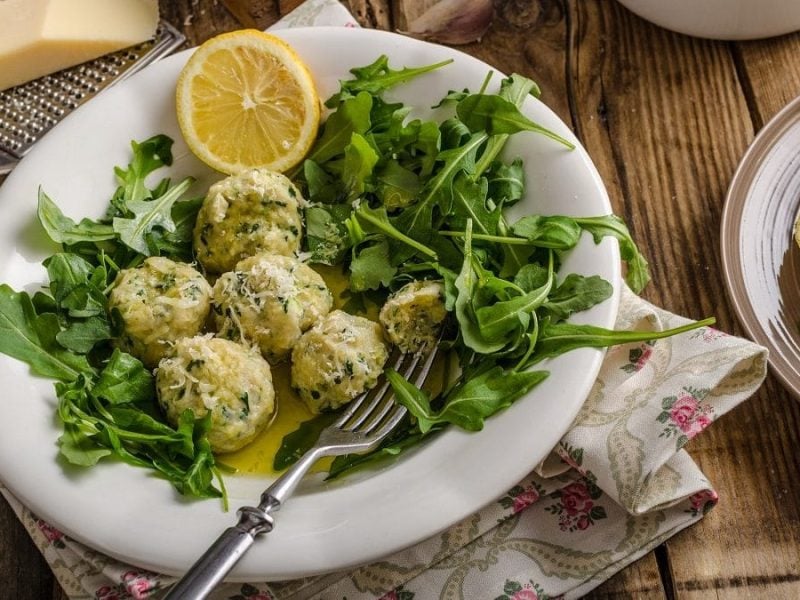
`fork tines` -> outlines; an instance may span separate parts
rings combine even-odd
[[[336,421],[335,426],[344,431],[353,431],[378,437],[385,435],[395,427],[406,413],[405,407],[395,403],[390,382],[382,376],[378,386],[356,398],[341,417]],[[391,366],[394,370],[399,372],[403,377],[418,386],[422,385],[429,373],[439,348],[435,346],[426,356],[419,353],[413,354],[397,354]]]

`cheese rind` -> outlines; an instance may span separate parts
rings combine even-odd
[[[0,0],[0,91],[54,72],[145,41],[153,36],[158,23],[158,5],[156,0]]]

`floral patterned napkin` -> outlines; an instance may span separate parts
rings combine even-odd
[[[767,350],[757,345],[707,327],[689,333],[657,342],[615,347],[608,352],[595,386],[575,422],[547,460],[490,505],[444,532],[388,558],[352,571],[280,583],[225,584],[212,596],[216,600],[308,600],[312,599],[385,600],[469,599],[522,600],[580,597],[682,529],[699,520],[718,500],[717,494],[682,446],[723,414],[750,396],[766,377]],[[74,600],[157,599],[173,579],[120,563],[73,541],[32,514],[0,485],[3,493],[42,552],[68,596]],[[688,322],[640,299],[625,288],[615,328],[629,330],[656,331]],[[275,27],[319,25],[357,26],[348,12],[335,0],[308,0]]]

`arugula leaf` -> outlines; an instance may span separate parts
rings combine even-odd
[[[523,115],[514,103],[497,95],[477,94],[472,94],[459,102],[456,108],[456,113],[463,123],[473,132],[485,132],[490,135],[505,134],[512,134],[524,131],[530,131],[538,133],[555,140],[571,150],[575,148],[574,144],[552,131],[536,123]]]
[[[344,183],[348,199],[352,200],[362,195],[371,185],[370,180],[374,168],[379,158],[377,153],[362,135],[353,132],[349,146],[344,149],[344,159],[341,179]]]
[[[559,250],[568,250],[574,248],[580,239],[581,227],[571,217],[557,216],[530,215],[520,219],[510,227],[514,235],[521,237],[534,246]]]
[[[454,178],[452,190],[452,215],[449,222],[454,227],[464,227],[468,218],[472,220],[474,228],[480,233],[492,235],[496,233],[500,215],[499,209],[491,211],[486,207],[488,188],[488,180],[481,177],[477,182],[473,181],[462,172]]]
[[[454,310],[459,326],[461,336],[465,345],[476,352],[487,354],[499,351],[504,345],[504,341],[490,341],[484,338],[482,331],[475,315],[475,309],[480,307],[474,305],[472,301],[478,297],[479,276],[476,270],[472,247],[472,222],[468,219],[464,245],[464,258],[461,270],[454,283],[455,290],[457,294],[454,305]]]
[[[513,371],[495,367],[467,381],[448,395],[445,405],[437,417],[471,431],[477,431],[483,428],[484,419],[509,406],[516,400],[524,395],[550,375],[547,371]]]
[[[101,372],[92,390],[95,396],[104,399],[113,405],[131,403],[133,404],[150,400],[155,396],[154,380],[152,375],[139,360],[127,353],[115,349],[107,364]]]
[[[482,429],[486,418],[509,406],[548,376],[547,371],[516,371],[506,370],[499,366],[495,366],[468,380],[448,394],[442,409],[437,412],[432,410],[429,396],[392,369],[387,369],[386,376],[395,391],[397,401],[408,409],[417,420],[420,431],[424,434],[437,424],[450,423],[469,431],[478,431]]]
[[[302,422],[297,430],[285,435],[273,460],[273,470],[282,471],[296,462],[314,445],[323,429],[331,424],[339,416],[335,413],[327,412],[318,415],[309,420]]]
[[[79,428],[72,425],[65,425],[64,432],[58,439],[59,451],[62,456],[71,464],[84,467],[90,467],[95,465],[103,458],[111,455],[113,451],[95,442],[92,438],[85,435]]]
[[[382,286],[387,287],[398,269],[391,264],[388,241],[383,239],[376,243],[362,246],[354,251],[354,256],[350,264],[350,290],[354,292],[361,292],[369,290],[375,290]]]
[[[172,210],[175,203],[193,183],[192,178],[187,178],[159,197],[151,200],[139,199],[128,199],[125,205],[133,217],[113,217],[113,227],[121,241],[131,248],[146,256],[151,255],[151,249],[147,241],[147,235],[152,232],[154,228],[159,227],[168,232],[175,233],[176,225],[172,218]]]
[[[50,282],[49,288],[57,305],[61,305],[64,301],[76,288],[87,285],[94,272],[94,266],[84,259],[74,254],[61,252],[50,256],[43,263],[47,270]]]
[[[613,345],[654,340],[673,336],[702,327],[712,325],[716,322],[713,317],[662,331],[618,331],[587,325],[579,325],[567,323],[545,323],[541,328],[535,350],[531,360],[531,364],[535,363],[547,358],[552,358],[578,348],[605,348]]]
[[[500,89],[498,95],[511,102],[517,106],[521,106],[524,100],[528,95],[538,99],[541,95],[541,90],[536,82],[517,73],[513,73],[501,81]]]
[[[568,319],[575,312],[586,310],[610,297],[613,292],[613,288],[609,282],[596,275],[587,277],[572,273],[567,276],[562,283],[555,288],[542,306],[542,314],[551,317],[554,322]]]
[[[26,292],[16,292],[6,284],[1,284],[0,289],[0,352],[27,363],[35,374],[65,382],[74,381],[82,374],[90,374],[94,371],[84,356],[76,354],[65,349],[57,342],[56,337],[61,329],[56,314],[48,313],[37,315],[30,298]]]
[[[516,108],[521,108],[528,95],[538,98],[541,91],[535,82],[518,74],[513,74],[502,80],[498,94],[502,98],[512,103]],[[476,167],[474,178],[480,177],[493,163],[504,147],[509,137],[505,132],[491,136],[483,153]]]
[[[413,68],[404,68],[400,70],[394,70],[389,67],[387,55],[382,55],[371,64],[363,67],[350,69],[350,72],[355,75],[355,79],[340,81],[340,91],[325,102],[326,107],[334,108],[344,99],[361,92],[367,92],[373,95],[378,95],[389,88],[451,63],[452,58],[435,64]]]
[[[513,205],[524,197],[525,183],[525,177],[523,164],[521,159],[517,158],[510,164],[506,164],[496,160],[487,174],[488,186],[488,196],[494,200],[497,204],[501,204],[505,207]]]
[[[336,178],[327,172],[324,168],[314,161],[310,159],[306,159],[303,164],[303,174],[306,183],[307,195],[309,201],[315,204],[333,204],[340,201],[344,196],[344,185],[340,178]]]
[[[92,316],[84,320],[70,322],[65,329],[56,334],[56,341],[66,349],[81,354],[87,354],[100,342],[112,339],[112,335],[111,326],[105,317]]]
[[[308,249],[311,253],[310,261],[330,265],[338,264],[351,244],[345,220],[351,215],[351,209],[349,205],[328,205],[324,206],[312,206],[306,209],[305,213],[306,227],[306,242]]]
[[[365,134],[371,126],[370,114],[373,102],[372,96],[365,92],[361,92],[353,97],[342,101],[337,110],[329,116],[324,125],[322,134],[313,147],[307,158],[319,164],[324,163],[337,156],[341,155],[350,142],[354,133]]]
[[[146,186],[146,177],[154,171],[163,166],[168,166],[172,164],[172,157],[171,148],[174,140],[165,135],[156,135],[142,142],[131,141],[133,159],[125,170],[117,166],[114,171],[121,189],[117,193],[126,203],[139,202],[151,197],[151,193]]]
[[[150,256],[167,256],[180,261],[193,262],[193,232],[198,213],[205,199],[200,197],[192,199],[177,202],[172,206],[171,216],[174,226],[174,230],[168,231],[160,228],[151,230],[145,237]]]
[[[595,243],[599,243],[606,236],[611,236],[617,239],[619,243],[621,257],[626,263],[628,268],[625,278],[627,283],[635,293],[641,292],[649,281],[650,277],[648,264],[633,240],[627,227],[622,219],[615,214],[596,217],[575,218],[575,222],[583,229],[589,232],[593,236]]]
[[[213,486],[213,480],[218,474],[206,435],[210,426],[210,412],[202,419],[196,419],[189,409],[181,417],[179,427],[174,429],[154,418],[135,404],[152,396],[152,376],[142,367],[141,363],[129,355],[116,351],[99,378],[80,376],[72,382],[60,382],[55,385],[59,399],[58,414],[64,425],[64,433],[59,440],[61,454],[69,463],[81,466],[92,466],[104,457],[113,455],[134,466],[154,469],[173,484],[180,493],[202,497],[225,497],[224,487],[221,492]]]
[[[445,212],[449,212],[452,201],[452,182],[456,175],[463,170],[469,172],[474,169],[475,157],[479,147],[485,142],[488,137],[486,133],[476,133],[467,140],[462,146],[441,152],[436,160],[444,161],[436,175],[430,179],[424,188],[419,202],[405,210],[394,220],[397,228],[407,233],[409,237],[424,241],[430,237],[433,225],[433,210],[436,205],[447,207]]]
[[[376,172],[376,195],[383,206],[390,210],[398,208],[404,208],[414,203],[422,187],[419,175],[404,167],[396,160],[391,159],[385,162]]]
[[[37,216],[47,235],[55,242],[65,244],[75,244],[81,242],[96,242],[113,239],[116,235],[110,224],[100,223],[84,217],[78,224],[65,215],[40,187],[38,193],[38,201]]]
[[[392,239],[396,240],[418,252],[436,260],[437,256],[435,252],[423,244],[405,234],[393,224],[384,208],[372,209],[362,203],[352,214],[351,223],[354,218],[356,223],[362,224],[366,230],[383,234]],[[397,261],[396,257],[393,261]]]
[[[537,263],[529,263],[520,268],[520,269],[514,277],[514,284],[521,288],[524,292],[530,292],[546,284],[550,276],[550,269]]]
[[[485,339],[494,340],[505,340],[504,336],[512,331],[520,329],[525,332],[528,328],[531,314],[547,300],[553,285],[554,276],[552,255],[547,276],[540,286],[526,293],[504,301],[497,302],[489,306],[480,307],[476,311],[476,318],[482,335]]]

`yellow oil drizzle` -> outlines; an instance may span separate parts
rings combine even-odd
[[[219,456],[219,462],[236,470],[238,474],[261,475],[273,476],[277,474],[273,467],[274,458],[281,445],[284,436],[294,431],[305,421],[310,420],[314,416],[302,400],[290,386],[290,364],[286,362],[272,366],[272,375],[277,412],[271,424],[249,444],[240,450]],[[314,265],[314,269],[323,277],[334,298],[334,308],[341,308],[347,298],[348,280],[341,267],[330,267]],[[328,471],[332,458],[319,460],[313,471]]]
[[[276,399],[277,413],[271,425],[257,436],[255,440],[239,451],[222,455],[218,458],[220,462],[236,470],[238,474],[261,475],[275,475],[277,471],[273,470],[273,460],[280,446],[284,436],[296,430],[302,422],[309,420],[314,416],[299,397],[292,389],[290,383],[290,363],[283,363],[272,367],[272,376]],[[317,463],[314,470],[327,471],[330,465],[330,460],[322,460]]]

